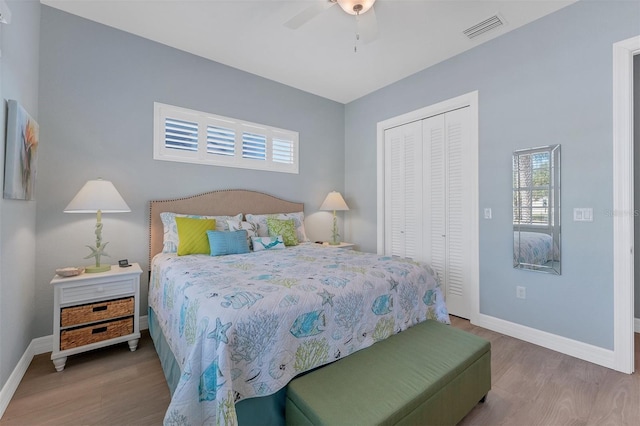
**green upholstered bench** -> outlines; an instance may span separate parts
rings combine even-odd
[[[479,401],[483,401],[491,387],[490,343],[475,335],[432,320],[428,320],[340,360],[294,379],[288,384],[285,415],[287,425],[453,425],[459,422]]]

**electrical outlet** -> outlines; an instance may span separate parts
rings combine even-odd
[[[520,299],[526,299],[526,287],[522,286],[517,286],[516,289],[516,297]]]

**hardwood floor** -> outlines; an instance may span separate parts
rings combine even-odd
[[[558,425],[635,426],[640,425],[640,335],[635,335],[636,374],[630,375],[620,373],[472,325],[467,321],[452,316],[452,325],[483,337],[492,342],[492,388],[485,403],[477,405],[463,420],[460,425],[554,426]],[[160,425],[169,402],[170,396],[152,341],[145,330],[136,352],[130,352],[126,344],[69,357],[65,370],[57,374],[47,353],[35,357],[2,418],[0,425]]]
[[[484,329],[471,325],[467,320],[451,317],[454,326],[484,337],[492,343],[492,388],[485,403],[479,404],[460,422],[459,426],[480,425],[527,425],[554,426],[559,425],[640,426],[640,334],[635,334],[635,374],[628,375]]]
[[[56,372],[50,359],[50,353],[38,355],[34,358],[2,418],[0,425],[161,425],[170,400],[170,395],[159,360],[149,334],[144,330],[136,352],[130,352],[126,343],[68,357],[65,369],[61,372]]]

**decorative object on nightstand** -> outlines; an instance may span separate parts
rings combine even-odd
[[[61,277],[68,277],[75,276],[79,275],[84,272],[85,268],[81,267],[65,267],[63,268],[59,268],[55,270],[56,274]]]
[[[340,243],[336,215],[336,211],[348,211],[349,209],[341,194],[336,191],[331,191],[327,196],[320,207],[320,210],[329,211],[333,211],[333,219],[332,238],[331,245],[339,245]]]
[[[95,266],[86,267],[86,272],[90,273],[105,272],[111,270],[111,264],[100,264],[100,257],[109,255],[103,251],[109,242],[102,243],[102,213],[113,213],[130,212],[131,210],[114,186],[110,181],[100,179],[88,181],[80,190],[64,210],[65,213],[97,213],[97,220],[95,229],[96,243],[95,247],[87,245],[91,252],[85,259],[95,257]]]
[[[124,268],[113,265],[108,272],[64,277],[57,275],[50,281],[54,288],[53,348],[51,358],[57,371],[63,371],[68,356],[118,343],[127,342],[131,351],[136,351],[140,336],[139,325],[139,295],[141,268],[137,263],[132,263],[130,267]]]

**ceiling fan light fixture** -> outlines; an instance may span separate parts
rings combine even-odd
[[[376,0],[337,0],[337,2],[344,11],[349,14],[354,15],[360,15],[367,12],[372,7]]]

